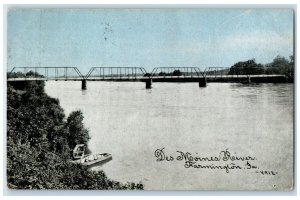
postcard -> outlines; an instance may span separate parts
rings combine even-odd
[[[295,12],[293,8],[113,8],[23,8],[11,6],[7,12],[7,59],[6,180],[8,190],[46,189],[65,190],[151,190],[168,191],[172,190],[219,191],[292,191],[294,187],[294,80]]]

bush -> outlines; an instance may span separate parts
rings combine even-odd
[[[83,116],[81,111],[72,112],[66,120],[64,112],[57,99],[51,98],[44,93],[44,82],[30,82],[25,85],[24,91],[17,90],[8,84],[7,93],[7,179],[8,187],[12,189],[143,189],[143,185],[131,183],[123,184],[108,179],[103,171],[94,172],[81,165],[68,162],[70,150],[77,144],[82,143],[86,145],[90,137],[87,130],[82,123]]]

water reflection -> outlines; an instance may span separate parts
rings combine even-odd
[[[82,95],[86,95],[87,94],[87,90],[81,90],[82,94]]]

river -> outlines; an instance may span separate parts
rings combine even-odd
[[[103,169],[108,177],[116,181],[143,183],[146,190],[182,190],[186,189],[193,190],[228,190],[286,190],[292,186],[293,174],[293,84],[272,84],[244,85],[236,83],[208,83],[207,88],[199,88],[197,83],[153,83],[153,89],[145,89],[145,83],[137,82],[87,82],[87,90],[81,91],[81,82],[47,81],[45,89],[47,94],[54,98],[58,98],[67,115],[74,110],[80,109],[84,115],[84,124],[89,129],[91,137],[89,147],[93,153],[102,152],[111,153],[113,157],[111,161],[94,170]],[[188,152],[208,156],[219,155],[220,151],[228,150],[239,155],[250,155],[256,157],[256,164],[260,169],[276,171],[277,175],[264,175],[250,171],[232,170],[228,173],[221,169],[199,169],[185,168],[183,162],[170,161],[158,162],[154,154],[155,150],[163,148],[166,154],[177,156],[176,151]]]

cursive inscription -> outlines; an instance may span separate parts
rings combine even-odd
[[[244,157],[232,155],[228,150],[227,148],[225,151],[221,151],[218,156],[203,157],[199,156],[192,156],[192,154],[188,152],[185,153],[181,151],[176,151],[180,154],[177,158],[177,160],[194,161],[222,161],[242,161],[255,160],[255,157],[248,156]],[[163,154],[163,149],[160,149],[160,153]]]
[[[204,156],[197,153],[193,154],[189,152],[177,151],[173,154],[166,154],[165,148],[161,148],[155,150],[154,154],[157,162],[164,162],[162,161],[171,162],[178,161],[183,163],[184,168],[206,169],[215,170],[224,170],[227,174],[232,170],[254,170],[254,172],[263,175],[275,175],[279,173],[267,170],[259,170],[259,167],[255,163],[257,160],[255,156],[251,156],[247,155],[245,156],[237,155],[236,152],[232,153],[228,149],[220,151],[219,154],[211,156]]]
[[[172,161],[175,159],[171,156],[165,156],[165,154],[163,150],[165,149],[163,148],[161,149],[157,149],[155,152],[155,156],[157,159],[157,161],[164,161],[164,160],[168,161]]]

